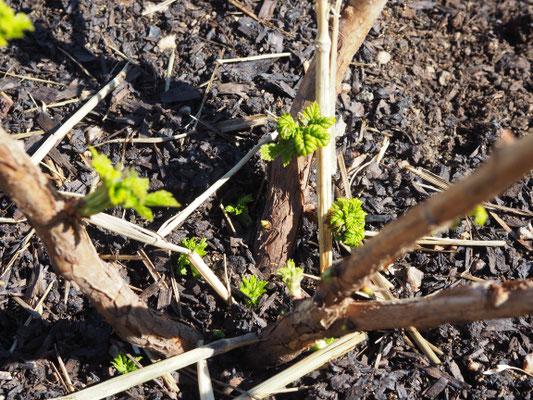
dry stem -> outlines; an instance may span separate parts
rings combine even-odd
[[[270,164],[269,183],[265,196],[265,206],[261,219],[270,221],[273,228],[269,230],[259,229],[254,246],[254,251],[258,256],[259,268],[267,275],[286,263],[287,258],[292,254],[303,211],[303,194],[307,189],[310,172],[310,157],[299,157],[296,163],[292,162],[284,169],[281,160],[275,160]],[[336,81],[336,93],[338,93],[346,70],[370,29],[377,19],[387,0],[350,0],[343,11],[339,26],[340,45],[338,49]],[[291,113],[294,117],[301,110],[310,104],[314,98],[315,92],[315,63],[312,62],[300,86],[291,108]]]
[[[459,321],[463,322],[489,318],[520,315],[533,312],[531,301],[531,282],[518,282],[497,286],[472,286],[476,288],[483,288],[483,294],[475,290],[468,292],[468,288],[454,289],[454,295],[463,290],[471,294],[469,300],[461,303],[460,307],[454,309],[445,301],[436,304],[443,310],[433,308],[431,312],[420,314],[415,300],[409,301],[407,305],[393,302],[387,310],[395,309],[387,314],[369,314],[370,309],[374,310],[379,303],[355,303],[349,296],[361,286],[368,277],[407,251],[418,238],[459,216],[466,214],[478,204],[505,189],[533,168],[533,135],[528,135],[511,146],[498,150],[491,159],[472,175],[443,192],[415,207],[398,220],[387,225],[378,236],[371,239],[355,253],[333,266],[326,274],[313,298],[303,302],[291,313],[265,329],[262,333],[263,342],[254,351],[254,358],[263,362],[282,363],[290,360],[299,354],[316,339],[334,335],[340,335],[348,320],[352,322],[351,329],[380,329],[413,326],[427,328],[441,323]],[[402,307],[412,307],[415,311],[409,319]],[[491,293],[496,293],[498,300],[492,300]],[[432,298],[423,301],[431,303]],[[447,295],[445,291],[439,298]],[[471,309],[469,304],[475,304]]]
[[[99,258],[80,220],[66,212],[67,204],[51,186],[42,172],[36,168],[20,143],[11,140],[6,132],[0,127],[0,189],[12,198],[25,214],[43,242],[52,264],[57,272],[69,280],[76,282],[80,289],[123,339],[140,347],[145,347],[167,356],[174,355],[194,347],[199,335],[194,329],[188,326],[157,315],[133,292],[122,278],[114,265],[103,261]]]
[[[330,168],[332,162],[331,158],[332,150],[335,146],[335,138],[333,133],[327,146],[321,147],[317,150],[317,192],[318,202],[317,209],[318,217],[319,239],[320,267],[321,273],[331,267],[333,258],[332,249],[332,234],[327,222],[327,214],[332,202],[332,195],[331,191],[332,183]],[[327,0],[316,0],[316,9],[318,29],[316,48],[317,71],[316,76],[316,99],[323,116],[331,116],[331,104],[332,97],[330,93],[330,57],[331,43],[328,30],[328,23],[329,5]],[[330,133],[334,132],[334,128],[330,128]]]

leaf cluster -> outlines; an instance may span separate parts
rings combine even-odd
[[[249,306],[256,306],[260,298],[266,291],[265,287],[268,282],[259,279],[253,275],[248,279],[243,276],[241,286],[240,291],[250,298],[246,300]]]
[[[116,369],[119,373],[124,374],[137,370],[138,368],[135,363],[122,353],[118,354],[111,363]],[[140,357],[135,357],[135,361],[139,361],[143,358],[139,356]]]
[[[339,198],[332,205],[328,213],[328,218],[329,224],[334,234],[336,239],[348,246],[353,247],[358,247],[360,243],[364,238],[365,216],[367,215],[362,209],[362,202],[358,199],[353,199]]]
[[[80,216],[89,216],[97,213],[114,206],[121,206],[124,208],[132,208],[140,215],[150,221],[154,220],[152,212],[148,207],[179,207],[180,205],[173,197],[170,192],[163,190],[148,193],[149,185],[149,178],[140,178],[135,170],[122,170],[121,165],[113,166],[111,162],[105,155],[97,153],[94,148],[90,148],[93,157],[92,165],[100,177],[101,183],[96,190],[83,198],[82,204],[77,210]]]
[[[468,215],[474,218],[474,224],[478,226],[483,226],[486,222],[488,218],[488,214],[485,208],[481,205],[477,205]]]
[[[281,155],[284,167],[288,165],[293,157],[309,155],[313,153],[317,148],[326,146],[330,140],[330,135],[327,130],[335,123],[335,117],[321,117],[319,105],[315,102],[302,111],[298,117],[298,121],[294,121],[291,115],[286,113],[277,120],[277,129],[279,136],[279,142],[266,144],[261,147],[261,156],[264,160],[271,161]]]
[[[276,275],[281,278],[287,287],[289,292],[292,296],[299,296],[301,289],[300,283],[303,278],[303,269],[296,266],[294,260],[288,259],[284,268],[277,268]]]
[[[237,216],[243,224],[247,226],[251,225],[252,221],[249,215],[249,209],[247,205],[254,200],[251,194],[246,194],[245,196],[241,197],[238,201],[236,205],[229,205],[225,206],[224,210],[228,213]]]
[[[15,14],[14,12],[4,1],[0,0],[0,47],[6,46],[10,39],[22,38],[24,34],[23,31],[33,31],[34,28],[28,16],[23,13],[19,13]]]
[[[191,274],[195,279],[201,279],[201,274],[192,265],[189,260],[187,254],[181,253],[178,260],[177,270],[179,274],[183,275],[187,275],[187,269],[190,268]],[[197,244],[196,238],[184,238],[182,241],[182,245],[188,249],[194,251],[201,257],[206,256],[205,246],[206,248],[207,243],[205,238],[201,239]]]

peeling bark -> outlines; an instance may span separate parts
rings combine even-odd
[[[490,286],[484,290],[491,295],[470,292],[471,296],[478,297],[473,308],[452,307],[453,302],[441,302],[442,316],[436,316],[431,313],[417,319],[415,315],[403,319],[403,305],[386,306],[373,302],[354,302],[349,296],[363,285],[368,277],[404,254],[415,244],[416,240],[450,221],[467,213],[477,205],[504,190],[533,168],[533,134],[519,140],[513,145],[498,150],[486,163],[470,176],[412,209],[399,219],[388,224],[379,235],[372,238],[354,253],[335,264],[320,283],[319,287],[313,298],[306,300],[298,305],[295,310],[261,332],[261,341],[250,360],[261,360],[261,363],[276,364],[289,361],[298,355],[316,339],[346,333],[341,327],[345,326],[348,330],[363,329],[383,329],[409,326],[430,327],[446,322],[462,322],[488,318],[520,315],[531,312],[531,298],[520,300],[520,296],[531,296],[531,283],[510,282],[500,286]],[[468,292],[468,288],[459,288],[449,293],[460,294],[462,289]],[[381,307],[381,314],[374,314],[373,307]],[[410,306],[413,311],[418,309],[416,304]],[[423,301],[430,304],[434,304],[429,298]],[[439,300],[452,298],[435,296]],[[524,308],[519,305],[522,301]]]
[[[299,157],[284,168],[281,161],[277,159],[272,162],[269,175],[269,184],[266,191],[264,208],[261,219],[270,221],[272,228],[268,230],[262,229],[258,225],[258,232],[254,245],[254,251],[257,256],[259,269],[267,276],[274,272],[278,267],[283,266],[294,248],[297,232],[300,226],[303,210],[303,194],[307,189],[311,168],[311,156]],[[386,4],[386,0],[350,0],[344,9],[339,24],[339,43],[337,63],[336,90],[338,94],[347,67]],[[290,112],[294,117],[301,110],[309,105],[315,99],[315,64],[313,60],[301,83],[297,94],[292,105]]]
[[[33,164],[21,145],[15,141],[0,127],[0,189],[12,199],[24,213],[44,244],[55,271],[67,279],[76,283],[84,294],[111,325],[122,339],[137,346],[147,348],[166,356],[176,355],[194,347],[200,336],[194,329],[189,326],[155,314],[129,287],[127,283],[120,277],[118,270],[113,264],[101,261],[81,221],[67,212],[67,204],[49,183],[44,174]]]
[[[269,331],[269,337],[275,336],[287,329],[292,329],[295,334],[286,342],[270,343],[268,349],[269,360],[282,363],[290,361],[317,340],[326,337],[340,337],[351,331],[366,331],[404,328],[412,326],[422,330],[436,327],[446,323],[462,323],[499,318],[516,317],[533,313],[533,280],[501,283],[490,282],[446,290],[434,296],[380,302],[376,301],[358,301],[348,298],[329,308],[314,307],[312,300],[309,300]],[[264,366],[265,358],[255,350],[252,361],[257,360],[257,366]]]

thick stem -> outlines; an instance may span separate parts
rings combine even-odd
[[[277,268],[284,265],[287,259],[292,253],[296,240],[296,235],[300,225],[303,209],[303,194],[307,189],[311,166],[310,157],[299,157],[296,162],[291,162],[285,169],[280,159],[274,160],[271,164],[269,175],[269,183],[265,196],[265,205],[261,219],[270,221],[272,226],[271,230],[265,230],[258,226],[258,232],[254,245],[254,251],[257,256],[259,267],[266,275],[273,273]],[[339,42],[336,78],[336,93],[338,93],[346,70],[354,55],[361,45],[368,32],[377,19],[387,0],[350,0],[343,10],[339,26]],[[295,117],[298,112],[307,106],[313,101],[315,94],[315,62],[313,61],[301,83],[291,109],[291,114]]]
[[[264,363],[279,363],[288,361],[301,353],[304,348],[319,338],[330,335],[333,330],[339,330],[354,312],[353,301],[349,296],[364,283],[365,279],[406,252],[418,239],[445,223],[466,214],[478,204],[504,190],[533,168],[533,134],[521,139],[511,146],[498,150],[489,161],[470,176],[412,209],[401,218],[388,224],[379,235],[371,239],[354,254],[342,260],[327,271],[314,297],[303,302],[292,312],[264,330],[262,334],[263,340],[253,353],[255,359],[260,359]],[[532,311],[530,309],[511,308],[518,311],[488,314],[482,313],[479,304],[467,312],[456,308],[456,313],[447,314],[447,320],[436,317],[431,321],[429,313],[428,320],[416,319],[406,319],[400,326],[428,327],[438,323],[460,321],[516,315]],[[394,328],[399,319],[392,320],[393,310],[387,316],[379,317],[368,311],[376,304],[371,302],[367,304],[357,303],[357,310],[367,310],[359,312],[357,319],[352,320],[352,329]],[[505,298],[498,295],[500,300],[489,303],[495,307]],[[397,307],[395,315],[404,317]],[[365,321],[366,317],[374,321]],[[525,303],[530,304],[529,299]]]
[[[119,274],[117,267],[100,259],[87,234],[81,221],[66,212],[66,204],[49,183],[44,175],[32,162],[20,143],[13,141],[0,126],[0,189],[14,201],[24,213],[44,244],[55,271],[67,279],[76,283],[84,294],[124,340],[141,347],[145,347],[166,356],[176,355],[194,347],[200,336],[195,330],[187,325],[156,315],[129,287]]]

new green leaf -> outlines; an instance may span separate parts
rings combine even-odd
[[[288,259],[285,267],[277,269],[276,275],[281,278],[287,287],[291,296],[298,298],[303,298],[300,284],[303,277],[304,272],[302,268],[296,267],[295,263],[292,259]]]
[[[333,204],[328,213],[328,218],[329,224],[336,239],[348,246],[353,247],[357,247],[364,238],[365,218],[366,214],[362,209],[362,202],[358,199],[354,199],[338,198]]]
[[[9,40],[23,37],[25,31],[33,31],[34,28],[28,16],[23,13],[19,13],[15,14],[14,12],[4,1],[0,0],[0,47],[6,46]]]
[[[300,156],[305,156],[313,153],[317,148],[326,146],[330,140],[330,135],[327,130],[334,124],[336,118],[330,117],[321,117],[318,104],[316,102],[301,112],[297,123],[290,114],[285,114],[277,120],[277,130],[279,134],[279,139],[278,143],[272,143],[261,146],[261,157],[267,161],[271,161],[281,155],[284,166],[288,165],[293,157]]]
[[[249,214],[249,209],[247,204],[253,202],[253,198],[251,194],[247,194],[239,199],[236,205],[228,205],[224,208],[227,213],[237,216],[241,223],[242,223],[246,226],[250,226],[253,222]]]
[[[260,298],[266,291],[264,288],[269,282],[257,279],[257,277],[252,275],[249,279],[243,276],[240,291],[249,297],[249,301],[247,298],[247,304],[250,306],[256,306]]]
[[[189,260],[187,254],[182,253],[179,257],[178,262],[177,269],[179,274],[183,275],[187,275],[187,270],[189,267],[192,275],[195,279],[200,279],[201,275],[192,265]],[[196,243],[196,238],[184,238],[182,241],[182,245],[188,249],[194,251],[201,257],[205,256],[206,254],[205,248],[207,244],[205,237],[198,242],[200,243]]]
[[[119,373],[124,374],[134,371],[138,369],[134,361],[130,360],[127,356],[122,353],[120,353],[111,363]],[[135,357],[135,361],[139,361],[143,358],[139,356],[140,357]]]
[[[113,166],[111,162],[105,155],[97,153],[94,148],[90,148],[93,159],[92,164],[101,179],[101,183],[95,191],[84,197],[76,208],[79,215],[86,217],[100,212],[108,208],[116,206],[121,206],[125,208],[133,208],[141,216],[151,221],[154,219],[151,210],[147,207],[179,207],[180,205],[172,196],[172,194],[164,190],[148,193],[149,186],[149,182],[148,178],[140,178],[135,170],[123,170],[121,165]]]

